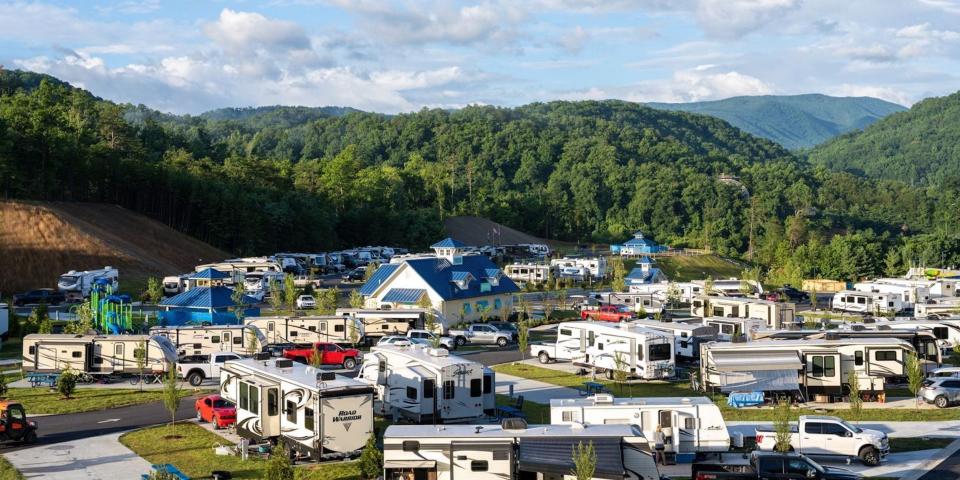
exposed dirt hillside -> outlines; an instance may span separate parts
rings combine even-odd
[[[88,270],[110,265],[120,269],[121,288],[126,290],[141,286],[147,277],[176,274],[191,270],[197,263],[228,258],[229,254],[146,217],[114,205],[89,203],[49,202],[0,202],[0,292],[5,296],[13,292],[39,287],[55,287],[58,276],[69,270]]]

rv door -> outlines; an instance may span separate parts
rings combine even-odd
[[[670,410],[658,410],[658,423],[665,438],[665,447],[669,447],[669,451],[678,452],[680,433],[677,427],[678,416],[677,412]]]
[[[515,478],[512,458],[512,445],[508,444],[499,445],[487,443],[483,444],[477,444],[453,442],[451,446],[451,478],[460,478],[474,480],[501,480],[505,478]]]
[[[125,345],[121,342],[117,342],[113,344],[113,355],[112,368],[114,372],[123,372],[124,366],[124,361]]]

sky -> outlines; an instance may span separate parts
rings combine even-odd
[[[908,106],[926,97],[947,95],[960,87],[960,0],[491,0],[458,2],[430,0],[272,0],[268,1],[162,0],[0,2],[0,66],[48,73],[110,100],[146,105],[166,112],[195,114],[216,108],[273,105],[341,106],[390,113],[481,104],[513,106],[539,101],[601,99],[678,102],[712,100],[741,95],[820,93],[841,96],[873,96]]]

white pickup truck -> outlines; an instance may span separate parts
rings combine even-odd
[[[862,429],[837,417],[806,415],[799,417],[799,425],[791,425],[791,451],[813,456],[858,457],[865,465],[872,466],[878,465],[889,452],[889,440],[885,433],[876,430]],[[773,451],[776,444],[776,433],[772,427],[757,427],[756,432],[756,443],[758,450]]]
[[[513,340],[513,333],[508,331],[504,331],[491,324],[478,323],[469,325],[466,329],[460,330],[450,329],[446,335],[452,338],[456,341],[457,346],[462,346],[468,343],[473,344],[481,344],[496,345],[503,348]]]
[[[231,360],[236,360],[242,358],[238,354],[230,352],[219,352],[215,353],[202,355],[193,355],[182,357],[177,364],[177,372],[179,377],[186,379],[191,386],[200,386],[206,378],[216,379],[220,379],[220,370],[224,362]]]

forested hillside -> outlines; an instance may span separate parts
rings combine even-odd
[[[444,217],[476,214],[543,238],[577,241],[620,241],[637,228],[661,242],[676,246],[704,247],[766,265],[777,279],[816,275],[849,278],[899,267],[924,255],[940,262],[943,250],[932,246],[960,228],[960,220],[948,204],[960,200],[955,189],[916,189],[897,181],[868,181],[851,174],[812,168],[775,143],[754,137],[712,117],[653,109],[629,102],[556,102],[512,108],[471,107],[456,111],[428,110],[395,116],[343,111],[318,116],[282,106],[262,113],[180,117],[96,99],[86,92],[52,82],[22,82],[24,87],[0,97],[0,195],[17,198],[112,202],[143,213],[216,246],[238,253],[323,249],[354,244],[397,244],[421,249],[439,237]],[[951,249],[947,259],[960,263],[960,247]],[[740,181],[719,181],[721,174],[735,175]],[[912,235],[907,247],[900,238],[903,233]]]
[[[861,132],[841,136],[811,151],[808,156],[813,163],[824,165],[832,169],[848,171],[874,178],[899,179],[917,185],[950,185],[956,188],[960,183],[960,92],[944,97],[926,99],[916,104],[908,111],[889,116]]]
[[[734,126],[757,136],[769,139],[789,149],[809,148],[844,133],[864,128],[890,114],[906,110],[904,106],[869,97],[835,97],[818,94],[779,96],[774,95],[733,97],[724,100],[686,103],[651,103],[647,105],[655,108],[705,114],[721,118]]]

